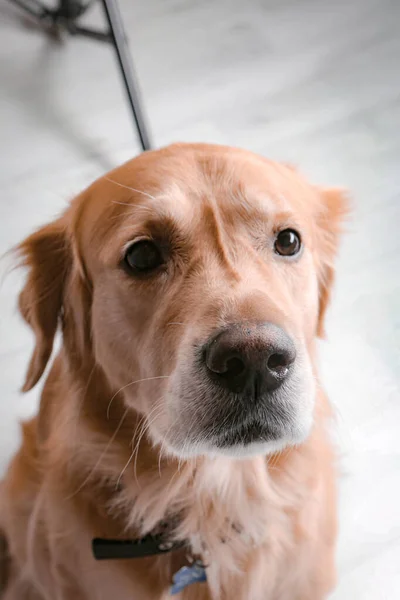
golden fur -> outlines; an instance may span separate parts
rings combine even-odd
[[[187,587],[178,598],[184,600],[320,600],[326,597],[335,582],[334,556],[336,531],[334,462],[325,424],[330,416],[329,404],[319,385],[315,361],[315,338],[323,332],[323,320],[333,279],[333,264],[345,202],[340,191],[320,189],[307,183],[295,170],[240,150],[214,146],[181,144],[144,154],[101,178],[74,200],[62,217],[31,235],[18,248],[29,274],[20,298],[20,312],[37,336],[24,387],[28,391],[39,381],[50,358],[57,329],[62,330],[62,344],[47,376],[37,417],[23,425],[23,442],[0,487],[0,527],[7,542],[9,557],[4,600],[160,600],[167,597],[173,573],[186,562],[185,550],[146,559],[96,562],[91,555],[92,537],[134,538],[152,531],[162,519],[180,515],[175,537],[189,540],[193,551],[206,557],[208,582]],[[237,458],[204,455],[187,458],[174,454],[167,440],[172,423],[168,421],[167,388],[187,364],[190,345],[233,317],[237,320],[276,320],[303,341],[316,385],[312,430],[304,442],[271,455]],[[171,230],[179,251],[173,275],[153,281],[131,281],[119,267],[121,251],[134,236],[143,235],[147,227]],[[306,248],[298,264],[275,265],[260,247],[261,240],[292,220],[301,232]]]

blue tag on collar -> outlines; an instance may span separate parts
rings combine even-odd
[[[186,587],[194,583],[201,582],[205,582],[207,579],[206,574],[205,567],[195,563],[190,566],[184,566],[173,575],[173,583],[170,590],[170,594],[173,595],[177,594],[183,590]]]

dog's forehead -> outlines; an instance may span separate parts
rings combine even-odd
[[[299,174],[288,166],[273,162],[244,151],[205,146],[178,145],[159,151],[146,153],[121,166],[99,180],[92,186],[87,209],[89,227],[92,231],[90,237],[124,237],[128,229],[137,223],[152,219],[168,218],[184,229],[193,229],[194,225],[201,224],[205,213],[212,206],[217,209],[221,218],[231,221],[233,216],[248,219],[252,217],[272,217],[279,213],[294,214],[303,219],[310,212],[312,189]]]

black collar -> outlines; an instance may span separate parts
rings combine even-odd
[[[124,559],[139,558],[166,553],[180,549],[186,545],[184,541],[173,541],[166,539],[165,533],[150,534],[142,538],[131,540],[123,540],[96,538],[92,540],[92,549],[95,560],[116,559]]]

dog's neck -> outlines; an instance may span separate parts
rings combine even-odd
[[[291,496],[289,488],[292,477],[296,477],[296,466],[299,460],[307,459],[307,444],[300,448],[288,450],[280,455],[267,458],[262,456],[246,460],[206,457],[180,462],[174,458],[160,456],[160,449],[153,446],[141,430],[142,418],[132,410],[127,409],[122,399],[114,395],[101,372],[89,372],[79,384],[71,378],[60,376],[63,366],[61,357],[56,361],[44,391],[42,404],[56,379],[66,386],[65,393],[73,394],[75,402],[66,403],[55,416],[68,424],[69,432],[63,439],[69,446],[67,454],[63,448],[59,456],[68,456],[68,471],[75,474],[70,492],[74,496],[88,500],[98,516],[93,519],[94,527],[93,536],[125,537],[137,538],[155,530],[160,522],[178,517],[173,534],[175,538],[189,542],[192,554],[201,557],[209,566],[207,571],[209,584],[217,592],[235,570],[240,570],[257,548],[267,543],[271,528],[288,528],[290,520],[287,516],[302,499]],[[287,514],[282,509],[286,502]]]

